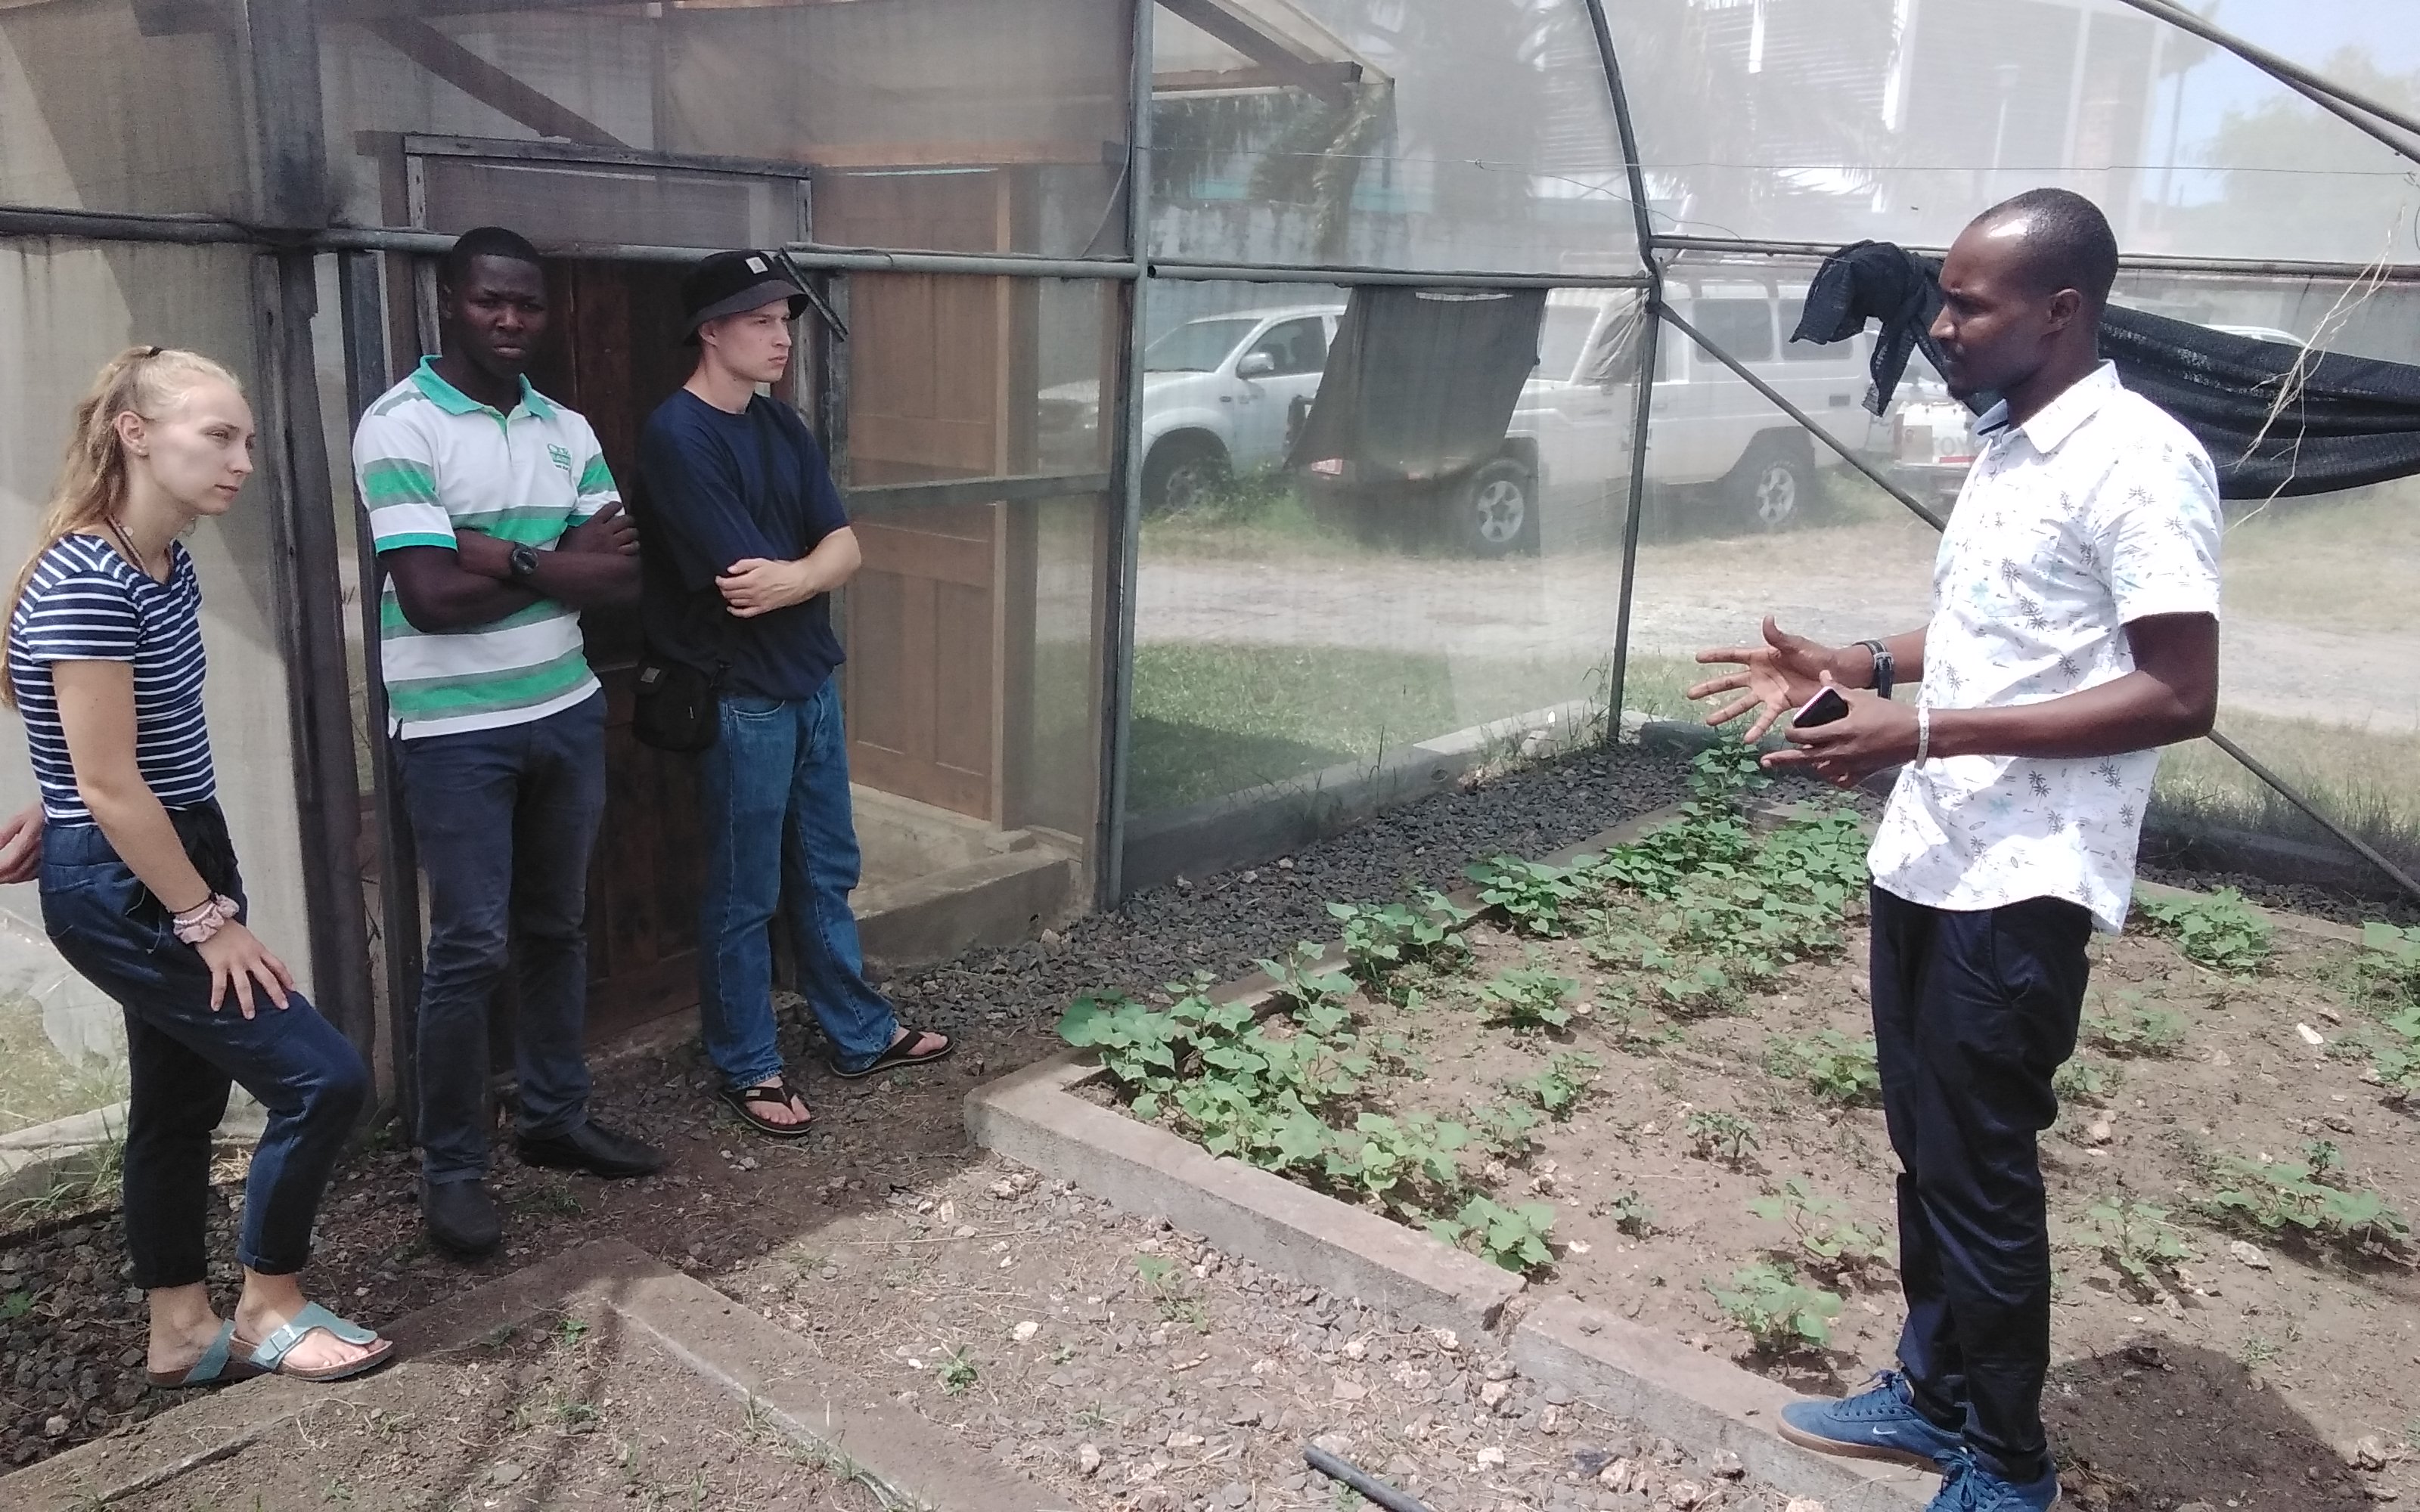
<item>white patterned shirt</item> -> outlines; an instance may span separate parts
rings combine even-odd
[[[2134,668],[2124,625],[2150,615],[2218,612],[2220,514],[2213,469],[2202,446],[2171,416],[2123,386],[2106,363],[2016,426],[2000,405],[1976,422],[1981,443],[1937,552],[1920,701],[1934,710],[2015,706],[2061,697],[2113,680]],[[1952,910],[1982,910],[2049,895],[2083,904],[2106,932],[2121,929],[2130,900],[2139,831],[2160,758],[2155,748],[2086,760],[1975,755],[1934,759],[1902,767],[1869,858],[1876,885],[1910,902]]]

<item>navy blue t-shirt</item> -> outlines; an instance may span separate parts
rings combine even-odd
[[[683,388],[659,406],[642,429],[638,455],[645,499],[639,514],[644,578],[643,617],[654,651],[706,671],[727,661],[724,692],[785,700],[801,700],[818,691],[844,657],[830,625],[829,594],[747,620],[729,615],[714,581],[742,559],[797,561],[848,520],[820,447],[801,418],[786,405],[758,394],[740,415],[723,411]]]

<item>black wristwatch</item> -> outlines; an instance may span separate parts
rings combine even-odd
[[[517,585],[525,585],[536,573],[539,563],[538,554],[535,548],[526,544],[513,546],[508,558],[508,581]]]
[[[1856,643],[1869,650],[1872,659],[1871,673],[1871,687],[1878,696],[1885,699],[1891,699],[1894,683],[1895,656],[1884,641],[1877,640],[1865,640]]]

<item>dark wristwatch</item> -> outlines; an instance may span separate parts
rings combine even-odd
[[[539,563],[538,554],[535,548],[526,544],[513,546],[508,558],[508,581],[517,585],[526,585],[536,573]]]
[[[1872,659],[1871,686],[1874,692],[1883,699],[1891,699],[1894,683],[1895,656],[1884,641],[1877,640],[1865,640],[1856,643],[1869,650]]]

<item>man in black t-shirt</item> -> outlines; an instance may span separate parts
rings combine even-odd
[[[698,949],[704,1044],[722,1079],[721,1097],[749,1124],[776,1138],[804,1134],[812,1118],[803,1096],[786,1079],[775,1038],[768,924],[786,906],[807,997],[832,1046],[830,1070],[848,1079],[945,1057],[953,1047],[945,1036],[901,1027],[889,1002],[866,980],[849,896],[860,875],[840,702],[831,677],[843,656],[830,625],[830,594],[857,573],[861,554],[817,442],[794,409],[755,391],[783,378],[792,351],[790,324],[808,301],[803,288],[771,255],[748,249],[708,256],[683,282],[687,337],[700,351],[693,376],[649,417],[640,439],[645,574],[643,610],[652,649],[719,678],[719,737],[700,757],[700,796],[706,854]]]

